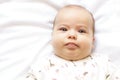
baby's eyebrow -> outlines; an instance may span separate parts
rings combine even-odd
[[[77,28],[84,28],[88,29],[89,28],[85,25],[83,24],[79,24],[78,23]]]
[[[61,26],[65,27],[69,27],[69,25],[65,24],[60,24],[56,27],[63,27]]]

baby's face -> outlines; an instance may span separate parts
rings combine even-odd
[[[90,54],[91,54],[91,52],[93,48],[94,39],[93,34],[93,21],[91,15],[87,11],[78,9],[76,8],[68,8],[66,9],[62,9],[58,14],[55,21],[54,28],[52,35],[52,43],[54,50],[55,54],[58,56],[67,60],[77,60],[82,59],[86,57]]]

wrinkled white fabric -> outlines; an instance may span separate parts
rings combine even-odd
[[[120,74],[119,69],[112,64],[106,56],[92,54],[92,55],[84,59],[76,61],[68,61],[58,57],[53,54],[46,58],[47,57],[41,58],[41,60],[37,63],[39,64],[34,65],[31,69],[29,73],[22,79],[20,80],[120,80]]]

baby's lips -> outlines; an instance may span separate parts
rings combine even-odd
[[[70,49],[74,49],[78,47],[79,47],[76,43],[70,42],[69,42],[65,44],[66,47]]]

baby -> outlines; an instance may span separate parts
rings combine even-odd
[[[51,43],[53,47],[53,52],[50,56],[42,58],[38,66],[32,68],[30,72],[27,75],[25,79],[26,80],[120,80],[120,74],[118,74],[119,72],[115,66],[108,60],[107,56],[104,56],[93,53],[95,37],[94,39],[94,26],[95,22],[93,17],[91,13],[88,10],[81,6],[77,5],[68,5],[59,10],[59,11],[55,18],[54,23],[52,35],[52,39]]]

